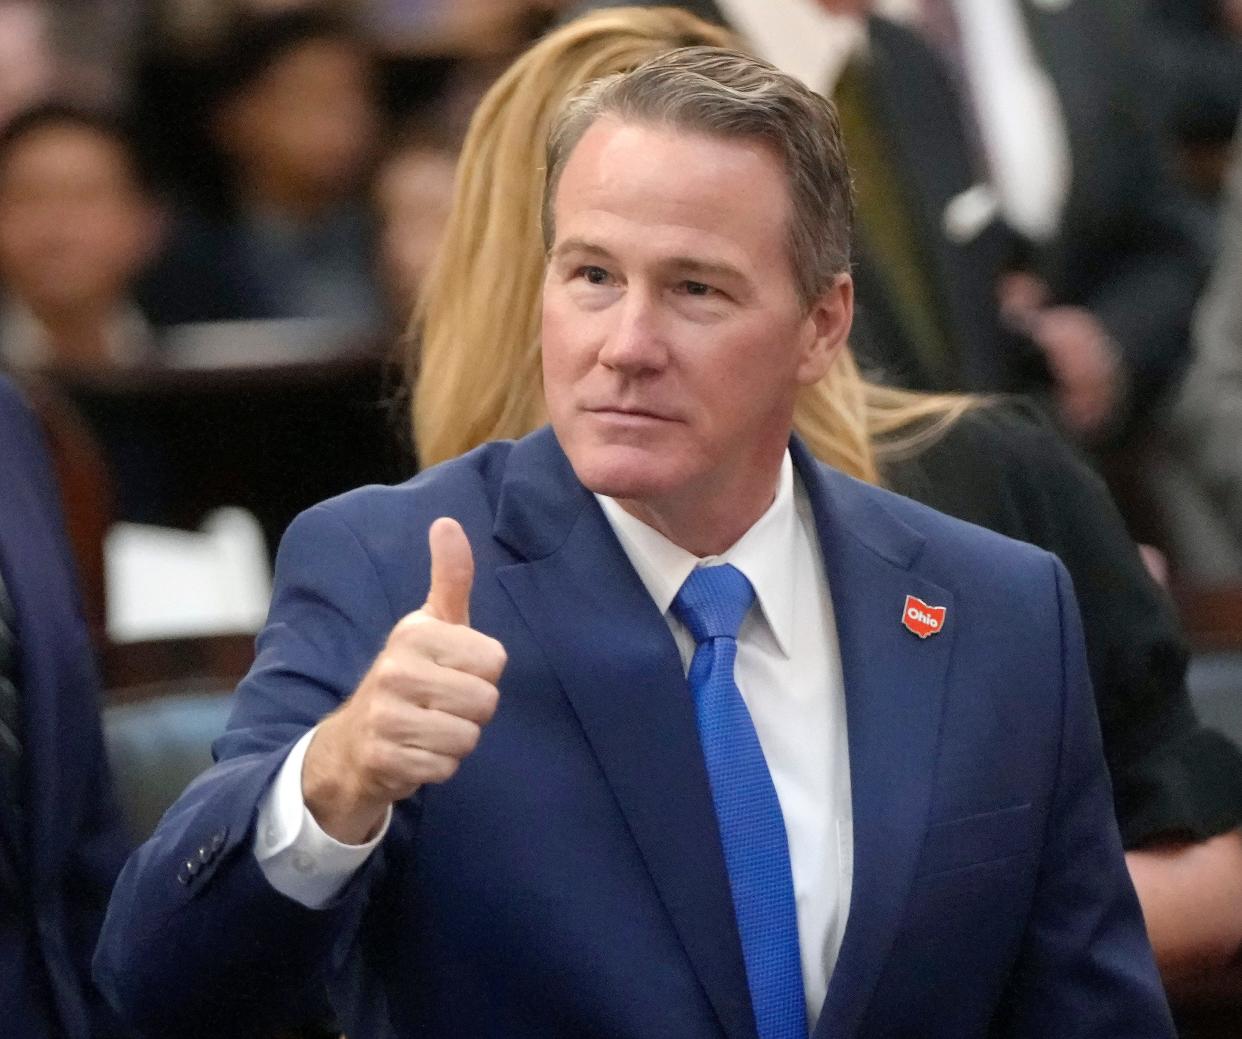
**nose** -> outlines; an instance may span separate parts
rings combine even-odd
[[[629,376],[644,374],[661,370],[667,362],[667,349],[660,325],[658,305],[647,292],[632,285],[614,311],[615,322],[610,330],[598,355],[599,361],[603,366]]]

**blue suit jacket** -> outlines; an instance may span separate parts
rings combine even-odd
[[[396,488],[366,488],[312,509],[293,524],[281,549],[272,612],[212,771],[190,788],[121,875],[95,966],[108,995],[151,1035],[207,1033],[267,1011],[297,980],[325,971],[351,1038],[382,1034],[385,1014],[397,1036],[658,1039],[754,1039],[754,1025],[720,844],[685,677],[673,639],[592,497],[578,482],[549,430],[515,443],[494,443]],[[839,628],[846,694],[856,848],[849,920],[817,1037],[1169,1037],[1171,1027],[1116,833],[1071,589],[1055,558],[847,478],[812,461],[795,441],[794,460],[813,505]],[[454,779],[400,804],[382,847],[329,909],[310,912],[272,893],[251,854],[256,804],[295,740],[355,687],[398,618],[422,605],[428,588],[427,525],[441,513],[461,520],[477,557],[471,623],[501,640],[510,654],[498,714]],[[922,641],[900,623],[907,594],[948,610],[943,632]]]
[[[0,575],[13,603],[19,644],[24,750],[24,807],[19,816],[0,802],[0,1033],[28,1039],[93,1039],[114,1034],[117,1024],[90,980],[90,961],[111,886],[131,847],[110,792],[99,719],[99,685],[62,524],[60,504],[42,437],[34,418],[11,384],[0,377]]]

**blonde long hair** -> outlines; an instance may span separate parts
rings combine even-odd
[[[552,119],[570,92],[592,79],[628,70],[671,49],[694,45],[738,46],[734,35],[675,8],[627,8],[597,10],[551,33],[518,59],[486,94],[471,121],[459,162],[455,196],[442,243],[420,297],[411,330],[406,372],[414,385],[411,416],[415,443],[423,466],[445,461],[489,440],[522,437],[545,422],[539,337],[541,287],[544,258],[540,221],[544,152]],[[802,391],[795,410],[795,427],[811,451],[824,462],[868,482],[880,483],[880,462],[890,457],[915,452],[947,430],[976,400],[966,396],[911,393],[866,382],[849,352],[843,352],[824,379]]]

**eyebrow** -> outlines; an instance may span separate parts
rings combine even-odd
[[[559,258],[568,253],[576,253],[612,259],[612,254],[602,246],[579,237],[571,237],[555,245],[551,252],[552,258]]]
[[[674,256],[660,261],[657,266],[679,274],[721,278],[744,282],[749,281],[744,272],[730,264],[686,256]],[[613,254],[603,246],[580,237],[572,237],[561,242],[553,248],[551,255],[554,260],[573,253],[612,260]]]

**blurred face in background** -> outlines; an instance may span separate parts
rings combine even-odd
[[[380,126],[370,60],[357,44],[349,40],[324,37],[301,42],[277,57],[270,67],[226,105],[216,125],[221,145],[234,161],[250,197],[283,209],[313,208],[345,198],[357,190],[376,146]]]
[[[125,148],[102,131],[74,124],[53,124],[34,130],[17,141],[0,168],[0,274],[7,291],[45,320],[91,311],[103,313],[119,304],[127,295],[132,281],[153,252],[159,232],[155,208],[140,186]]]
[[[381,262],[383,279],[395,309],[404,318],[415,301],[440,242],[452,204],[456,159],[451,153],[433,148],[410,147],[395,152],[382,164],[375,181],[375,199],[381,227]]]

